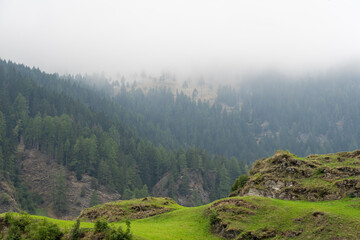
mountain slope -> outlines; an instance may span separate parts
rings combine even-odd
[[[79,214],[81,210],[91,205],[119,200],[122,196],[115,191],[107,190],[103,185],[99,185],[94,177],[84,174],[81,180],[77,179],[74,172],[69,171],[65,167],[60,165],[46,155],[34,149],[30,150],[25,150],[22,157],[21,166],[19,170],[19,177],[27,187],[29,191],[36,194],[42,198],[41,205],[38,207],[45,210],[48,216],[54,217],[73,218]],[[60,207],[65,207],[66,211],[54,211],[53,209],[57,210]],[[61,189],[59,185],[63,181],[63,189]],[[93,199],[94,203],[92,203],[92,196],[96,196],[96,199]],[[53,206],[57,204],[59,205],[63,204],[65,206]],[[64,199],[58,199],[62,197]]]
[[[41,201],[39,196],[28,190],[24,181],[32,182],[31,179],[19,178],[19,169],[23,164],[23,156],[17,154],[17,148],[20,144],[26,150],[37,150],[66,169],[75,173],[78,182],[89,175],[111,191],[120,193],[124,199],[147,196],[158,182],[168,173],[176,178],[183,171],[196,171],[206,176],[209,172],[215,172],[215,179],[204,178],[203,189],[210,197],[202,200],[208,202],[227,195],[232,181],[245,169],[241,162],[235,158],[228,159],[224,157],[210,155],[204,150],[194,146],[185,148],[168,149],[139,137],[133,125],[128,125],[128,112],[119,105],[71,80],[61,78],[55,74],[47,74],[36,69],[0,60],[0,178],[14,188],[12,192],[8,192],[2,196],[5,200],[0,202],[0,210],[2,205],[8,206],[8,196],[15,197],[18,207],[14,205],[12,209],[22,209],[33,213]],[[188,186],[184,185],[184,194],[177,195],[179,198],[187,195]],[[59,181],[58,189],[64,189],[64,181]],[[64,207],[58,210],[59,215],[68,210]],[[171,183],[164,188],[173,188]],[[61,196],[59,202],[64,202]],[[141,129],[148,128],[144,125]],[[87,206],[80,203],[82,207]],[[176,196],[176,191],[172,196]]]

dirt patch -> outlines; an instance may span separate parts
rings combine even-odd
[[[286,231],[280,234],[282,236],[287,239],[290,238],[296,237],[302,234],[303,231],[302,230],[296,231],[292,231],[288,230],[290,231]]]
[[[218,201],[211,205],[210,208],[218,208],[222,206],[231,205],[238,207],[242,207],[250,209],[257,209],[258,207],[258,206],[254,204],[249,202],[242,199],[228,199],[224,200]]]
[[[323,217],[325,214],[321,212],[313,212],[312,215],[313,217],[318,218]]]
[[[240,236],[236,239],[239,240],[259,240],[272,238],[277,236],[277,231],[272,229],[266,229],[266,228],[255,232],[253,231],[246,231],[240,234]]]

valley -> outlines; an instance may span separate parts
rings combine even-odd
[[[118,86],[106,81],[99,85],[87,83],[85,77],[58,76],[6,61],[0,61],[0,164],[1,190],[0,201],[2,238],[17,236],[37,239],[42,229],[56,232],[58,239],[67,239],[74,234],[83,239],[110,239],[110,235],[128,237],[133,233],[134,239],[332,239],[355,239],[359,233],[357,211],[358,199],[360,195],[359,170],[360,152],[356,148],[359,136],[355,126],[359,116],[356,109],[359,100],[356,94],[358,75],[354,73],[347,81],[340,77],[332,80],[331,84],[320,79],[314,82],[302,81],[286,84],[282,81],[265,82],[260,80],[244,83],[241,88],[236,90],[230,86],[219,86],[215,101],[199,98],[161,86],[148,87],[126,87],[126,80]],[[335,105],[335,111],[327,104],[336,96],[343,96]],[[327,94],[319,95],[317,90],[325,87]],[[130,233],[126,229],[127,219],[131,222]],[[350,152],[328,153],[339,149]],[[290,151],[276,150],[287,147]]]
[[[288,1],[284,0],[258,1],[245,0],[237,1],[165,1],[70,0],[53,1],[0,0],[0,240],[288,240],[360,240],[360,26],[360,0],[334,1]]]
[[[279,151],[275,155],[257,162],[250,171],[248,179],[241,184],[233,184],[235,189],[228,198],[220,199],[208,204],[196,207],[186,207],[179,205],[170,198],[148,197],[137,199],[113,201],[86,208],[74,219],[68,221],[36,216],[25,213],[4,213],[0,215],[0,236],[9,238],[15,234],[25,237],[30,237],[35,233],[25,227],[20,229],[14,234],[10,227],[22,224],[33,226],[44,224],[58,229],[58,233],[61,239],[67,239],[72,236],[76,220],[81,222],[78,239],[91,239],[95,237],[102,239],[112,239],[109,234],[124,230],[129,220],[131,239],[185,239],[235,239],[239,240],[254,239],[355,239],[360,235],[360,200],[357,196],[358,190],[358,162],[360,158],[359,151],[320,155],[311,155],[305,158],[299,158],[289,152]],[[325,195],[321,190],[312,191],[311,180],[317,188],[328,187]],[[275,181],[268,173],[274,173],[277,178],[276,187],[268,183]],[[304,180],[308,185],[309,190],[297,190],[301,185],[304,189]],[[282,175],[294,167],[292,175]],[[278,168],[277,173],[273,170],[268,171],[268,167]],[[318,183],[322,181],[326,182],[324,186]],[[344,186],[338,183],[352,183]],[[288,185],[289,180],[292,184]],[[264,184],[261,179],[265,180]]]

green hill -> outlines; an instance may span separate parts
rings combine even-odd
[[[159,208],[168,206],[169,211],[157,214],[140,219],[136,216],[127,215],[130,219],[133,239],[181,239],[185,240],[204,239],[295,239],[356,239],[360,234],[360,198],[348,198],[340,200],[316,202],[283,200],[252,196],[221,199],[210,204],[197,207],[183,207],[176,204],[171,199],[161,198],[152,198],[145,201],[145,205],[143,199],[131,200],[96,206],[90,209],[104,210],[110,206],[118,206],[118,211],[124,213],[133,213],[135,208],[139,214],[142,204],[144,213],[151,208],[146,206],[155,206]],[[62,233],[61,238],[67,240],[76,221],[58,220],[42,217],[27,215],[13,214],[13,218],[25,218],[25,220],[14,223],[20,225],[27,221],[27,225],[33,224],[32,228],[20,227],[21,237],[30,236],[31,231],[34,232],[34,222],[42,223],[44,218],[50,223],[56,224]],[[91,236],[105,236],[94,233],[94,223],[82,221],[80,227],[84,230],[83,239],[91,239]],[[0,217],[0,237],[6,239],[12,224],[7,224],[3,213]],[[109,228],[116,229],[121,226],[125,229],[125,220],[110,222]],[[109,215],[113,216],[113,210],[109,210]],[[104,216],[99,215],[99,219]]]

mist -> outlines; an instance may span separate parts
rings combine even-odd
[[[103,73],[114,78],[126,74],[144,72],[155,75],[165,71],[184,77],[193,75],[212,76],[237,75],[271,69],[286,73],[300,73],[325,70],[343,64],[355,62],[360,59],[360,17],[358,13],[360,2],[347,0],[292,1],[281,0],[267,1],[221,1],[209,0],[187,1],[168,1],[164,0],[146,1],[115,1],[81,0],[77,1],[13,0],[0,0],[0,58],[37,67],[45,71],[67,74]]]

